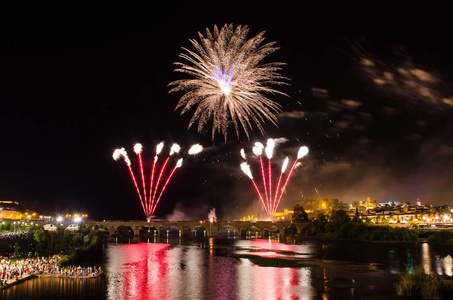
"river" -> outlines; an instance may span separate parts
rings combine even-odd
[[[247,300],[262,299],[360,299],[364,297],[390,297],[395,295],[395,283],[407,267],[421,266],[429,273],[452,275],[452,264],[453,246],[431,245],[424,243],[371,243],[352,241],[329,241],[309,240],[299,244],[284,243],[274,240],[255,239],[251,240],[209,239],[199,241],[195,240],[182,240],[177,238],[162,240],[158,243],[147,240],[141,243],[108,243],[105,248],[105,260],[102,264],[106,276],[97,279],[35,278],[0,292],[0,299],[157,299],[161,300],[192,299],[242,299]],[[277,259],[279,263],[271,267],[262,265]],[[289,265],[278,265],[289,261]],[[254,257],[262,258],[255,262]]]

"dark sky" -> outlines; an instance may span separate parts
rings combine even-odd
[[[241,172],[239,151],[242,147],[251,154],[252,143],[272,137],[280,140],[273,160],[277,170],[285,155],[295,158],[298,147],[308,145],[310,152],[290,182],[281,206],[291,208],[294,202],[304,198],[336,198],[347,203],[368,198],[379,201],[423,202],[436,205],[453,203],[452,138],[453,94],[451,86],[452,74],[452,43],[447,20],[440,15],[432,22],[428,10],[397,11],[392,8],[300,7],[279,2],[272,5],[229,3],[222,5],[183,2],[162,3],[152,7],[53,7],[19,8],[3,9],[1,18],[0,127],[1,149],[0,200],[13,200],[47,209],[82,211],[97,219],[143,219],[143,213],[125,164],[111,159],[114,148],[125,147],[134,164],[133,146],[137,141],[143,144],[147,168],[154,155],[155,145],[161,141],[181,144],[184,153],[194,143],[201,143],[207,150],[195,157],[183,156],[185,160],[169,185],[156,212],[157,217],[205,218],[211,208],[215,207],[219,218],[230,219],[259,210],[258,200],[250,182]],[[290,79],[290,85],[279,88],[290,97],[272,96],[284,108],[279,117],[279,128],[267,122],[264,137],[256,129],[249,142],[243,134],[239,139],[231,132],[226,143],[220,135],[212,142],[210,132],[198,134],[196,128],[186,129],[192,112],[182,115],[174,109],[182,93],[168,94],[168,83],[181,78],[181,74],[172,71],[182,47],[190,47],[189,38],[197,38],[197,32],[227,23],[249,25],[251,36],[265,30],[266,41],[277,41],[280,49],[265,59],[287,63],[281,73]]]

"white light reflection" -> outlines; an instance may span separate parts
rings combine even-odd
[[[431,262],[429,250],[429,244],[427,243],[423,243],[422,246],[422,265],[425,273],[427,274],[431,274]]]
[[[166,293],[165,292],[166,297],[160,299],[176,299],[180,298],[180,295],[184,295],[184,288],[187,287],[186,280],[187,276],[182,277],[181,264],[183,252],[182,254],[182,248],[178,247],[168,248],[167,251],[168,273],[165,279],[168,283]]]
[[[448,255],[444,258],[443,259],[443,263],[445,274],[449,276],[452,276],[453,262],[453,258],[449,255]]]
[[[193,247],[187,250],[185,257],[185,261],[187,268],[187,280],[188,282],[186,286],[188,287],[186,293],[188,293],[192,299],[202,299],[203,297],[202,293],[204,280],[202,275],[203,273],[199,271],[203,269],[203,259],[202,254],[203,254],[202,250]]]

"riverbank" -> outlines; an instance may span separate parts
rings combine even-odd
[[[20,283],[25,281],[29,279],[37,277],[36,275],[32,274],[26,274],[26,275],[16,279],[17,278],[8,279],[4,280],[0,286],[0,290],[3,289],[5,289]]]

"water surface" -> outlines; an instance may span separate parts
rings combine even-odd
[[[395,295],[394,285],[405,270],[419,265],[423,267],[425,272],[451,276],[453,268],[453,247],[415,243],[371,243],[348,241],[306,241],[300,244],[281,243],[274,240],[246,240],[210,239],[198,241],[177,239],[175,240],[163,240],[159,243],[151,241],[127,244],[115,243],[108,244],[105,249],[106,259],[103,267],[106,277],[94,279],[76,279],[36,278],[7,289],[0,291],[0,299],[182,299],[343,299],[358,299],[368,296],[382,297]],[[269,267],[255,264],[249,258],[251,254],[266,259],[283,259],[291,261],[291,267]]]

